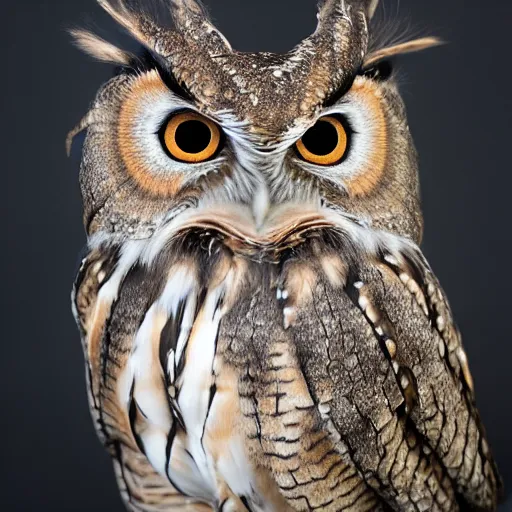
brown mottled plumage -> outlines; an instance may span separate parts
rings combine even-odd
[[[194,0],[170,0],[175,28],[169,29],[118,0],[99,2],[143,46],[140,55],[131,54],[85,31],[73,31],[77,44],[96,59],[121,65],[121,71],[102,87],[88,113],[70,136],[87,129],[80,176],[89,249],[75,284],[72,302],[84,345],[91,410],[100,436],[113,458],[122,496],[129,510],[142,512],[176,510],[297,511],[419,511],[496,510],[501,484],[477,411],[469,365],[445,296],[418,247],[423,225],[419,202],[417,160],[398,88],[383,59],[438,44],[432,37],[368,51],[369,25],[377,0],[325,0],[320,4],[318,30],[286,55],[235,52]],[[318,150],[319,162],[306,159],[297,144],[311,153]],[[214,138],[211,126],[223,134]]]

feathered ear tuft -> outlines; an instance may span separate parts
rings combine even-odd
[[[102,62],[124,66],[130,65],[134,58],[131,54],[117,47],[91,32],[81,29],[71,29],[69,32],[73,39],[76,46],[90,56]]]
[[[141,44],[148,49],[153,51],[156,47],[158,28],[143,12],[136,13],[127,6],[123,0],[97,0],[98,4],[120,25],[133,37]]]
[[[391,58],[397,55],[421,51],[430,48],[445,44],[441,39],[434,37],[426,37],[424,38],[417,39],[410,41],[401,43],[370,52],[365,58],[362,67],[367,68],[374,65],[380,61]]]
[[[202,39],[207,41],[207,51],[212,55],[218,55],[232,52],[232,48],[230,44],[224,36],[213,24],[209,18],[205,9],[199,0],[170,0],[170,6],[175,28],[180,32],[187,35],[192,38],[197,37],[199,33]]]

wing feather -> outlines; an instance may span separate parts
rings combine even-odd
[[[101,437],[111,452],[124,499],[132,511],[171,510],[179,506],[202,507],[201,502],[238,509],[271,510],[342,510],[348,512],[387,510],[458,510],[467,506],[485,511],[496,509],[501,485],[478,415],[467,358],[444,294],[417,247],[384,233],[369,232],[347,220],[335,229],[327,226],[298,240],[288,252],[281,248],[267,256],[279,258],[279,266],[251,259],[253,255],[222,247],[215,235],[211,244],[182,244],[191,251],[169,251],[150,262],[144,259],[143,242],[129,242],[119,250],[95,250],[84,260],[74,291],[74,309],[81,330],[87,364],[91,407]]]
[[[411,420],[427,444],[434,450],[453,481],[461,500],[476,508],[491,510],[496,509],[501,485],[497,470],[488,449],[485,433],[476,408],[471,375],[459,333],[454,324],[450,310],[443,293],[431,271],[418,258],[415,264],[399,269],[380,264],[361,269],[361,280],[368,284],[362,289],[368,300],[393,328],[397,349],[395,361],[399,368],[405,368],[412,377],[407,384],[413,388],[418,400],[409,413]]]
[[[346,288],[334,287],[320,279],[314,290],[311,306],[299,312],[294,336],[300,355],[304,374],[317,401],[329,403],[329,415],[341,437],[348,446],[354,464],[367,483],[395,510],[457,510],[456,498],[449,478],[431,451],[425,451],[418,433],[411,429],[406,412],[407,399],[401,388],[392,362],[382,348],[381,340],[375,328],[362,313],[358,302],[351,297]],[[348,280],[347,287],[360,283]]]
[[[169,401],[166,377],[160,358],[160,343],[163,329],[172,315],[177,313],[181,295],[172,290],[189,292],[161,274],[158,278],[146,269],[131,261],[123,267],[123,258],[116,261],[93,254],[85,260],[75,287],[74,296],[74,309],[82,332],[90,385],[91,408],[101,438],[111,453],[122,496],[129,510],[140,512],[178,510],[212,510],[208,506],[188,497],[173,485],[167,474],[167,467],[174,461],[189,475],[188,482],[194,497],[205,499],[200,486],[193,486],[195,466],[187,458],[181,436],[177,435]],[[100,321],[98,314],[102,300],[108,299],[107,311]],[[110,273],[106,273],[105,264],[99,265],[98,261],[114,261]],[[174,277],[181,271],[181,267],[175,267]],[[170,281],[171,293],[164,287]],[[172,446],[176,434],[176,446]]]
[[[329,281],[324,262],[314,285],[311,300],[296,308],[293,333],[303,371],[316,404],[328,402],[331,418],[349,448],[354,463],[367,482],[395,509],[456,510],[466,504],[480,510],[496,510],[501,485],[475,405],[472,380],[464,351],[447,302],[435,278],[419,253],[411,252],[393,257],[382,253],[376,258],[360,257],[352,261],[343,286]]]
[[[341,510],[350,512],[383,510],[383,503],[364,480],[353,459],[353,455],[331,419],[325,414],[328,400],[324,387],[334,388],[332,382],[316,371],[315,361],[321,366],[320,354],[316,353],[307,358],[296,350],[297,346],[317,347],[319,326],[316,314],[309,322],[298,323],[297,332],[303,333],[304,339],[295,339],[293,331],[284,329],[282,312],[274,291],[263,285],[248,298],[238,302],[223,322],[219,342],[219,352],[240,374],[239,390],[242,413],[252,426],[247,433],[252,453],[263,466],[269,467],[280,493],[294,510],[318,510],[332,511]],[[317,393],[321,389],[325,403],[320,403]],[[315,373],[310,375],[305,368]]]

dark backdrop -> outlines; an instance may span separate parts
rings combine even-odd
[[[84,243],[78,182],[78,156],[68,161],[64,151],[64,135],[83,115],[98,86],[113,73],[110,67],[94,63],[71,47],[64,28],[73,24],[96,24],[107,33],[114,27],[92,0],[3,0],[0,10],[2,44],[0,142],[2,157],[2,229],[7,235],[3,250],[1,366],[1,509],[7,511],[122,511],[110,462],[96,438],[88,412],[80,341],[70,311],[69,295],[78,254]],[[505,480],[512,485],[511,408],[512,404],[511,275],[509,270],[511,254],[510,207],[511,203],[510,56],[512,3],[502,0],[410,0],[397,9],[397,0],[385,0],[388,15],[409,19],[421,32],[438,34],[451,43],[445,47],[401,59],[401,80],[412,129],[420,153],[424,208],[426,220],[425,252],[448,293],[466,343],[477,388],[480,409]],[[315,28],[315,0],[207,0],[218,25],[238,49],[286,51]],[[115,41],[122,36],[113,31]]]

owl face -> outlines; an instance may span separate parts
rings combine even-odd
[[[121,65],[121,71],[100,90],[88,114],[70,136],[87,127],[80,178],[85,210],[85,222],[89,235],[144,239],[187,210],[214,207],[218,210],[235,208],[259,232],[277,212],[297,211],[297,207],[332,209],[356,218],[359,222],[419,241],[423,230],[419,201],[417,158],[407,124],[404,106],[388,63],[392,55],[436,44],[431,38],[386,48],[372,48],[367,27],[376,2],[327,0],[320,8],[317,31],[286,55],[236,52],[213,26],[196,3],[176,0],[172,5],[175,29],[164,29],[144,15],[132,11],[122,4],[99,3],[142,44],[141,56],[132,55],[83,30],[74,33],[78,45],[97,58]]]

